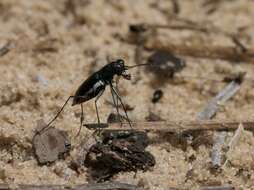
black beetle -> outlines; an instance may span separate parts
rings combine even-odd
[[[109,63],[103,67],[98,71],[94,73],[83,82],[76,91],[74,96],[70,96],[52,120],[41,130],[37,133],[40,133],[45,130],[49,129],[53,121],[57,118],[64,108],[70,99],[73,98],[72,106],[79,104],[81,105],[81,110],[80,127],[79,131],[77,135],[79,135],[81,128],[83,124],[84,116],[83,111],[83,107],[82,103],[83,103],[90,100],[90,99],[95,98],[95,105],[98,122],[100,124],[100,120],[98,112],[97,103],[98,100],[101,96],[105,90],[106,86],[109,85],[111,89],[112,98],[118,113],[119,113],[118,107],[118,100],[119,100],[122,106],[129,124],[131,127],[131,122],[126,111],[126,109],[123,103],[121,98],[116,89],[113,85],[112,83],[115,75],[122,76],[124,79],[129,80],[131,79],[131,75],[126,73],[126,70],[138,66],[147,65],[149,64],[142,64],[130,66],[126,66],[124,60],[120,59],[115,60],[117,61],[113,61]],[[117,100],[117,101],[115,100],[114,95],[116,96]]]

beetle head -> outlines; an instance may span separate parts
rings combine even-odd
[[[126,73],[127,67],[126,68],[124,60],[120,59],[117,60],[113,62],[112,63],[114,70],[115,74],[117,74],[119,76],[123,76],[125,79],[130,80],[131,78],[130,74],[128,74]]]

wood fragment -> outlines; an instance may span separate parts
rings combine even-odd
[[[132,27],[138,28],[142,28],[143,30],[139,32],[144,32],[150,29],[151,30],[163,29],[180,30],[189,30],[203,33],[207,33],[208,31],[209,30],[205,27],[199,25],[195,23],[181,23],[178,22],[174,23],[170,23],[166,25],[156,24],[149,24],[143,23],[135,25],[132,25]]]
[[[108,126],[108,124],[106,123],[89,123],[82,125],[89,129],[101,129],[109,127]]]
[[[148,146],[149,140],[147,135],[145,132],[137,131],[124,131],[109,130],[101,132],[101,142],[98,142],[91,147],[87,155],[84,164],[88,169],[89,177],[94,181],[100,182],[103,181],[108,180],[116,174],[120,172],[132,171],[136,172],[139,170],[146,171],[155,165],[155,159],[153,155],[144,149]]]
[[[81,190],[142,190],[142,188],[138,187],[138,186],[125,183],[115,182],[104,182],[106,183],[88,184],[84,184],[78,185],[75,187],[71,187],[67,185],[29,185],[21,184],[16,186],[15,188],[21,190],[62,190],[66,189]],[[13,187],[7,184],[0,184],[0,190],[9,190],[13,189]]]
[[[36,43],[33,48],[33,51],[37,53],[54,53],[58,51],[58,46],[59,40],[56,38],[44,38],[46,39],[42,39],[37,42]]]
[[[214,141],[212,150],[211,155],[211,157],[212,167],[217,169],[217,168],[221,167],[222,159],[222,155],[223,155],[222,151],[223,145],[225,141],[226,134],[225,132],[221,132],[219,133],[215,133],[213,137]]]
[[[235,146],[238,141],[240,137],[240,136],[244,130],[243,124],[241,123],[240,123],[237,129],[238,130],[236,130],[234,135],[229,143],[229,149],[231,149]]]
[[[214,98],[210,101],[208,103],[203,110],[199,113],[198,114],[197,119],[202,120],[209,119],[213,118],[218,110],[220,105],[222,105],[228,100],[235,95],[238,90],[240,89],[240,85],[238,82],[234,81],[232,81],[221,91],[217,94],[215,98]]]
[[[242,81],[239,82],[238,80],[234,80],[228,84],[224,89],[217,94],[215,98],[214,98],[210,101],[208,103],[203,110],[198,114],[197,119],[201,120],[210,119],[214,117],[219,108],[219,106],[223,104],[232,97],[233,97],[240,88],[240,84]],[[213,146],[211,154],[211,157],[212,167],[216,169],[220,167],[221,165],[223,152],[222,151],[223,145],[225,140],[226,134],[225,132],[218,132],[220,133],[215,133],[213,137]]]
[[[228,151],[232,150],[232,149],[236,144],[239,140],[240,136],[244,130],[243,124],[241,123],[240,123],[236,131],[235,132],[234,136],[232,137],[228,145]],[[227,164],[228,163],[228,159],[226,159],[226,161],[224,163],[222,167],[224,168]]]
[[[84,184],[74,186],[62,185],[40,185],[22,184],[13,186],[8,184],[0,184],[0,190],[11,190],[17,188],[15,189],[24,190],[65,190],[69,189],[76,190],[143,190],[143,188],[135,185],[125,183],[115,182],[104,182],[104,183]],[[234,186],[226,185],[224,186],[202,186],[201,185],[200,190],[235,190]],[[169,187],[168,190],[187,190],[184,188],[179,188]]]

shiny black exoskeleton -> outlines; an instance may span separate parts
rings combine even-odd
[[[73,102],[72,104],[73,106],[87,101],[97,96],[100,96],[103,92],[104,91],[106,86],[108,85],[112,86],[112,82],[114,75],[122,76],[126,79],[130,80],[130,75],[126,74],[127,67],[124,65],[124,61],[121,59],[119,59],[106,65],[98,71],[93,74],[81,84],[73,97]]]
[[[124,105],[116,89],[112,84],[114,76],[116,75],[121,76],[129,81],[131,77],[129,74],[126,73],[126,69],[135,67],[138,65],[132,66],[125,66],[125,62],[121,59],[117,60],[109,63],[86,79],[79,87],[75,93],[75,95],[69,97],[56,115],[42,130],[37,133],[39,133],[43,132],[45,130],[49,129],[52,122],[57,118],[64,108],[70,99],[73,98],[72,106],[79,104],[81,105],[81,110],[80,127],[79,131],[77,135],[80,133],[81,128],[83,124],[84,116],[83,111],[83,107],[82,103],[83,103],[91,99],[95,98],[95,104],[98,123],[100,123],[100,120],[98,112],[97,103],[98,100],[105,90],[106,86],[109,85],[110,87],[113,100],[115,106],[117,110],[118,115],[119,114],[118,105],[118,100],[119,100],[122,106],[125,113],[127,119],[131,127],[131,123],[128,116]],[[116,101],[115,99],[114,95],[115,97],[116,95]]]
[[[104,92],[107,85],[110,85],[113,101],[117,110],[118,115],[119,114],[118,105],[118,100],[119,100],[122,106],[125,113],[127,119],[131,127],[131,124],[125,108],[120,96],[118,95],[117,91],[113,85],[112,82],[115,75],[122,76],[126,79],[130,81],[130,75],[125,73],[129,66],[125,66],[124,62],[122,59],[118,59],[118,60],[111,62],[93,74],[81,84],[73,97],[73,101],[72,106],[79,104],[81,105],[81,124],[80,129],[81,129],[84,117],[83,116],[83,108],[82,103],[83,103],[91,99],[96,97],[95,101],[95,105],[98,122],[99,123],[100,123],[100,119],[97,106],[97,102],[100,97],[103,93]],[[117,100],[116,102],[114,95],[116,96]],[[78,135],[80,131],[81,130],[79,130]]]

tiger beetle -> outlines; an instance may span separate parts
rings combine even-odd
[[[77,136],[78,136],[81,130],[83,124],[84,116],[83,107],[83,103],[95,98],[95,105],[98,123],[100,125],[100,119],[97,106],[97,102],[104,92],[107,85],[109,85],[111,90],[112,99],[118,115],[119,115],[118,100],[122,106],[127,120],[131,128],[132,128],[131,122],[128,116],[126,109],[120,96],[117,91],[115,86],[113,86],[113,79],[115,75],[120,76],[127,80],[131,80],[131,75],[126,73],[126,70],[139,66],[146,65],[150,64],[142,64],[130,66],[126,66],[124,60],[120,59],[115,60],[117,61],[112,61],[90,76],[80,85],[76,92],[74,96],[69,96],[69,97],[55,116],[48,124],[36,133],[38,134],[49,129],[51,124],[55,121],[60,114],[71,98],[73,98],[72,106],[80,104],[81,108],[80,127]],[[115,99],[114,95],[116,97],[116,101]]]

